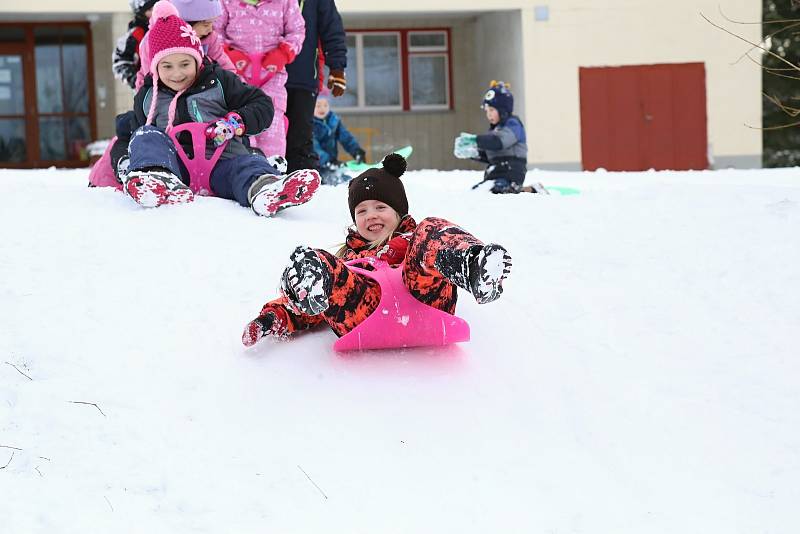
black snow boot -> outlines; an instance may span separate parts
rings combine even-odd
[[[331,275],[327,266],[313,249],[301,246],[296,248],[290,256],[290,263],[285,270],[281,278],[281,288],[289,302],[289,306],[306,315],[318,315],[328,308],[332,285]]]
[[[456,285],[470,292],[479,304],[491,302],[499,298],[503,291],[502,282],[510,273],[511,259],[505,248],[497,244],[490,243],[485,245],[476,245],[466,249],[455,250],[451,249],[445,249],[438,251],[436,259],[436,266],[440,273]]]

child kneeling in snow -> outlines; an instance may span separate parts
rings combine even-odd
[[[480,135],[462,133],[455,139],[454,154],[459,159],[472,159],[488,164],[483,181],[494,180],[491,192],[498,194],[527,192],[534,193],[547,193],[543,186],[537,183],[531,186],[522,186],[525,180],[528,150],[526,142],[526,131],[520,119],[513,114],[513,96],[510,90],[510,85],[500,81],[492,81],[482,103],[490,127],[487,133]]]
[[[480,304],[496,300],[502,294],[502,283],[510,271],[511,259],[505,248],[496,244],[484,244],[468,232],[441,218],[425,218],[418,225],[408,213],[408,201],[400,177],[406,170],[406,160],[401,156],[392,153],[383,160],[383,168],[368,169],[349,183],[348,205],[355,228],[349,230],[345,243],[335,255],[323,250],[301,247],[295,249],[281,279],[282,296],[265,304],[257,318],[246,325],[242,339],[244,345],[251,346],[266,336],[280,337],[326,322],[339,337],[348,333],[375,311],[380,299],[380,286],[376,281],[348,269],[344,261],[366,257],[375,257],[403,269],[403,280],[410,293],[421,302],[451,314],[455,311],[458,286],[470,292]]]
[[[209,178],[212,193],[250,207],[259,215],[271,216],[282,209],[307,202],[321,183],[316,170],[301,170],[284,177],[261,154],[252,154],[242,142],[241,135],[261,132],[271,124],[273,112],[272,102],[263,92],[240,81],[237,76],[204,59],[200,40],[190,26],[178,16],[176,8],[169,1],[161,0],[154,7],[148,39],[151,57],[150,72],[134,100],[133,110],[117,118],[117,140],[111,152],[113,165],[126,193],[141,206],[149,207],[193,201],[189,173],[178,157],[173,141],[167,134],[175,125],[190,122],[208,122],[206,156],[210,156],[218,145],[227,143]],[[191,138],[184,132],[179,139],[186,154],[192,154]]]

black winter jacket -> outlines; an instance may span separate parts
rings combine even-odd
[[[325,64],[331,69],[345,69],[347,64],[347,49],[345,32],[342,21],[335,4],[334,0],[299,0],[305,22],[305,39],[301,51],[291,64],[287,65],[288,79],[285,85],[287,89],[296,88],[308,90],[316,94],[318,90],[317,46],[320,42],[325,58]]]
[[[178,98],[173,126],[189,122],[211,122],[223,116],[228,112],[236,112],[242,117],[246,130],[246,135],[254,135],[266,130],[271,125],[274,113],[272,99],[259,89],[241,81],[237,75],[204,58],[204,67],[191,87]],[[142,87],[134,98],[133,110],[117,116],[117,139],[111,151],[112,164],[115,170],[120,159],[127,154],[129,142],[133,133],[146,123],[152,94],[152,75],[148,75]],[[240,140],[234,138],[225,151],[247,153]],[[176,92],[159,83],[158,95],[173,97]],[[187,134],[187,139],[180,137],[181,144],[188,155],[192,156],[192,146]]]

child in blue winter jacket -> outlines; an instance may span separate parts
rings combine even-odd
[[[315,169],[300,170],[282,177],[263,155],[250,153],[240,136],[260,133],[272,123],[273,105],[271,99],[259,89],[243,83],[235,74],[204,58],[200,39],[191,26],[180,18],[174,4],[161,0],[154,5],[148,40],[151,55],[150,72],[135,97],[133,110],[117,117],[117,140],[111,151],[113,166],[126,194],[141,206],[148,207],[192,202],[195,191],[233,200],[252,209],[256,214],[269,217],[281,210],[308,201],[319,185],[320,179]],[[198,187],[178,152],[170,133],[175,126],[190,122],[203,124],[206,158],[222,146],[221,154],[210,173],[210,191]],[[194,149],[191,138],[182,132],[177,142],[189,158]]]
[[[494,180],[491,192],[496,194],[528,192],[535,193],[547,193],[541,184],[524,187],[527,159],[526,131],[520,119],[513,114],[513,96],[510,90],[510,85],[501,81],[492,81],[490,87],[483,99],[482,107],[485,111],[490,127],[486,134],[478,135],[462,133],[455,140],[454,155],[461,159],[472,159],[488,164],[483,181]]]
[[[356,139],[347,129],[339,116],[331,110],[327,94],[320,93],[317,99],[314,113],[313,146],[319,158],[319,167],[323,184],[335,185],[351,179],[342,173],[342,164],[338,159],[338,143],[341,143],[345,150],[359,163],[365,162],[365,152]]]

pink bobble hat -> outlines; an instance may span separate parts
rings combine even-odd
[[[203,64],[203,52],[200,39],[191,26],[180,17],[175,6],[167,0],[160,0],[155,4],[150,20],[150,28],[147,34],[149,49],[151,55],[150,66],[150,72],[153,78],[153,91],[147,120],[147,124],[151,124],[154,118],[158,96],[158,63],[169,55],[181,53],[189,55],[196,60],[199,72]],[[173,98],[169,107],[167,131],[172,128],[177,100],[186,89],[182,89]]]

